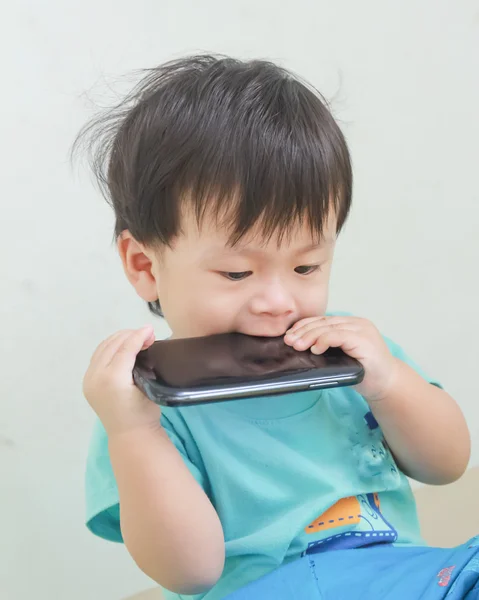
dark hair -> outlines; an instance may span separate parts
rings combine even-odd
[[[139,242],[152,245],[170,244],[180,231],[180,205],[187,202],[193,207],[199,224],[206,213],[215,215],[231,234],[232,246],[256,224],[260,222],[265,238],[269,238],[276,232],[281,240],[294,223],[308,223],[313,234],[320,236],[329,212],[334,209],[340,231],[350,210],[352,187],[352,172],[349,152],[345,139],[321,95],[313,88],[286,70],[268,61],[243,61],[225,57],[201,55],[176,60],[146,71],[140,81],[119,105],[95,118],[83,128],[75,142],[73,152],[86,145],[93,171],[102,191],[114,210],[116,218],[115,236],[127,228]],[[154,313],[163,315],[158,301],[149,305]]]

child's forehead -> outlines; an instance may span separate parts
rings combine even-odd
[[[334,245],[336,238],[336,218],[332,213],[326,220],[319,234],[307,223],[292,223],[286,230],[276,231],[266,235],[264,224],[259,223],[244,233],[239,240],[232,240],[233,227],[229,227],[217,219],[210,217],[205,217],[199,222],[191,216],[185,215],[182,224],[180,237],[191,246],[201,246],[205,253],[213,255],[217,253],[235,255],[259,255],[280,250],[299,254]]]

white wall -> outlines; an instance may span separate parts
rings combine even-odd
[[[123,279],[119,262],[110,246],[112,216],[85,176],[73,178],[66,154],[76,132],[92,110],[82,93],[94,87],[94,95],[103,90],[104,81],[135,68],[150,66],[187,51],[206,50],[276,59],[303,74],[330,96],[350,141],[356,172],[355,208],[338,254],[332,306],[366,315],[402,344],[456,396],[468,418],[474,439],[473,463],[479,464],[479,415],[476,379],[478,368],[478,253],[479,197],[477,180],[479,125],[479,14],[475,0],[404,2],[342,0],[237,2],[232,6],[218,0],[159,2],[155,0],[84,0],[78,3],[27,0],[2,5],[0,127],[2,187],[0,389],[0,598],[7,600],[115,600],[150,584],[132,564],[123,548],[94,539],[83,527],[83,469],[92,416],[81,395],[81,379],[92,350],[100,339],[119,328],[141,325],[149,315]]]

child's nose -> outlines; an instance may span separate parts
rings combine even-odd
[[[251,307],[254,314],[260,315],[281,316],[291,314],[295,309],[295,304],[293,296],[279,281],[274,283],[266,284],[261,288],[252,300]]]

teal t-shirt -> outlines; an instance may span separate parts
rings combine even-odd
[[[353,388],[336,388],[331,390],[311,391],[274,397],[266,397],[183,408],[163,408],[161,422],[191,472],[212,502],[222,523],[225,539],[226,560],[223,574],[217,585],[206,594],[183,596],[164,590],[167,600],[191,599],[220,600],[233,591],[302,555],[342,548],[355,548],[375,543],[422,544],[414,499],[407,478],[397,467],[366,401]],[[109,457],[106,432],[98,421],[94,431],[87,464],[86,481],[87,525],[93,533],[106,539],[121,542],[118,492]],[[396,344],[386,340],[393,355],[409,364],[427,379]]]

